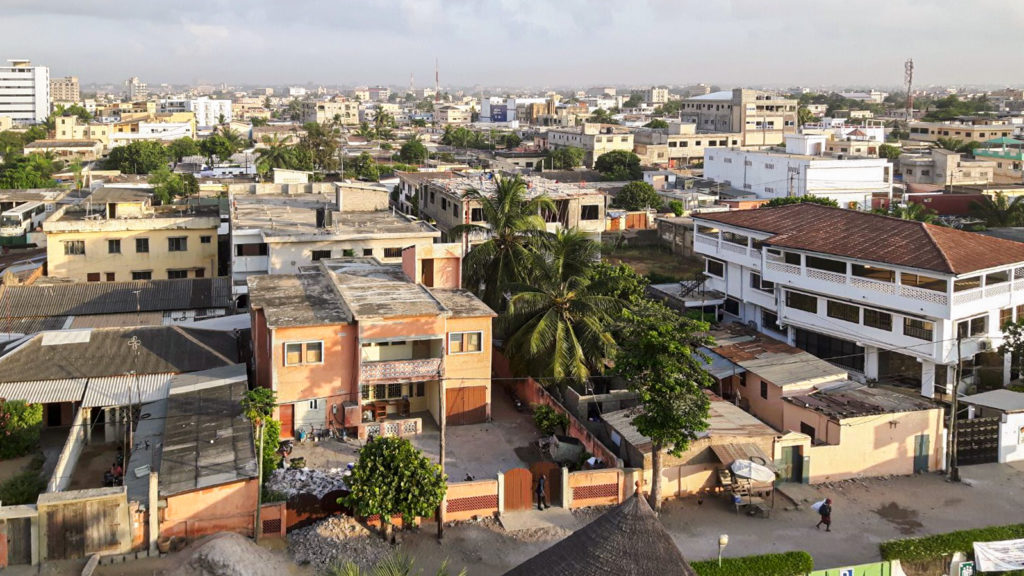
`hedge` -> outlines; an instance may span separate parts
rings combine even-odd
[[[885,560],[916,561],[935,559],[958,552],[973,554],[973,542],[978,541],[986,542],[1024,538],[1024,523],[1014,525],[998,526],[940,534],[929,536],[888,541],[880,545],[881,556]]]
[[[782,553],[751,556],[735,558],[723,558],[721,568],[717,559],[691,563],[691,566],[699,576],[803,576],[813,571],[813,559],[808,553],[801,551],[794,551]]]

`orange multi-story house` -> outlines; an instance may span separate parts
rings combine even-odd
[[[374,258],[325,259],[294,274],[249,277],[255,371],[258,384],[276,391],[283,438],[331,427],[357,430],[360,436],[372,433],[391,435],[417,431],[426,412],[437,422],[443,401],[448,425],[480,423],[489,419],[491,400],[491,329],[495,313],[472,294],[460,288],[460,246],[438,244],[404,249],[402,265],[384,265]]]

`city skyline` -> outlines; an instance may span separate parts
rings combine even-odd
[[[57,0],[41,5],[30,0],[12,0],[5,7],[5,33],[0,40],[0,58],[27,58],[50,69],[52,77],[75,75],[85,84],[121,83],[132,75],[152,84],[237,84],[408,85],[411,74],[417,87],[433,86],[435,57],[440,61],[442,86],[559,86],[712,83],[724,85],[774,85],[899,86],[904,59],[914,57],[916,85],[956,84],[1016,85],[997,58],[978,58],[979,53],[1014,53],[1006,44],[1024,24],[1024,4],[995,0],[973,2],[970,11],[951,1],[872,0],[844,5],[797,0],[772,5],[746,0],[716,3],[650,1],[617,5],[572,1],[549,5],[529,2],[356,1],[341,5],[323,0],[306,1],[283,15],[267,0],[246,3],[183,1],[172,12],[162,5],[134,5],[129,13],[118,2]],[[985,28],[985,35],[972,35],[970,47],[958,40],[964,31]]]

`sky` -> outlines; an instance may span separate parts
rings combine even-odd
[[[833,86],[897,86],[903,83],[903,63],[910,56],[915,60],[915,86],[966,84],[1014,85],[1024,83],[1018,61],[1024,49],[1024,0],[547,0],[67,0],[0,0],[0,60],[23,57],[50,68],[51,76],[77,75],[83,84],[121,82],[134,75],[151,84],[219,83],[278,86],[289,84],[338,85],[408,85],[412,73],[416,87],[433,86],[435,57],[440,63],[441,86],[548,87],[706,83],[722,85]]]

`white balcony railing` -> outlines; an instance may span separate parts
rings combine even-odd
[[[413,378],[440,378],[441,364],[441,358],[428,358],[422,359],[362,362],[360,369],[361,382],[375,381],[398,380]]]

